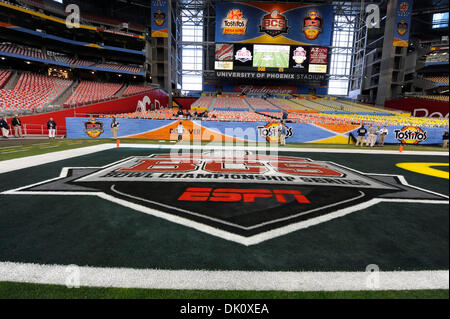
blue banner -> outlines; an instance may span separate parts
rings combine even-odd
[[[288,44],[299,45],[311,45],[330,46],[333,20],[333,7],[324,5],[278,3],[273,2],[222,2],[216,4],[216,31],[215,42],[256,43]]]
[[[408,47],[409,43],[409,39],[412,13],[413,0],[398,0],[398,3],[396,13],[395,27],[393,45],[395,47]]]
[[[168,38],[168,25],[170,16],[169,15],[168,0],[152,0],[152,13],[151,30],[152,28],[151,37],[157,37]]]

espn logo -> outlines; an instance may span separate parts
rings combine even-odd
[[[257,198],[274,198],[280,203],[287,203],[286,196],[292,196],[296,199],[298,203],[309,204],[310,202],[299,190],[280,190],[258,189],[238,189],[220,188],[216,189],[210,188],[187,188],[185,192],[177,199],[180,201],[193,201],[204,202],[208,201],[215,202],[237,202],[254,203]]]

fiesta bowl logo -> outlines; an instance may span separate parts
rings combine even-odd
[[[92,118],[87,122],[85,122],[85,132],[89,137],[93,138],[97,138],[104,132],[103,127],[103,123],[98,121],[94,118]]]
[[[237,51],[235,57],[235,59],[239,61],[244,63],[252,60],[252,55],[251,51],[250,51],[244,47],[243,48]]]
[[[222,152],[218,150],[198,153],[153,154],[149,156],[131,156],[101,167],[66,167],[51,179],[2,193],[6,195],[95,196],[124,206],[123,213],[133,214],[137,211],[227,240],[249,246],[340,217],[369,207],[379,202],[399,199],[412,202],[427,200],[441,203],[449,201],[445,196],[409,186],[404,178],[384,174],[380,175],[363,173],[332,162],[309,159],[303,157],[266,155],[236,150]],[[90,214],[99,213],[94,209]],[[100,214],[108,213],[100,209]]]
[[[307,54],[306,50],[302,47],[298,47],[294,50],[293,55],[293,59],[296,63],[297,65],[294,66],[294,68],[304,68],[304,66],[302,65],[307,58]]]
[[[405,20],[401,20],[398,24],[397,26],[397,30],[398,34],[402,36],[406,34],[408,31],[408,24]]]
[[[272,143],[279,143],[280,141],[280,137],[282,132],[282,128],[284,127],[286,135],[286,139],[293,136],[293,132],[292,128],[286,126],[286,125],[279,123],[269,123],[262,127],[258,127],[258,132],[259,136],[265,138],[267,142]]]
[[[404,144],[417,144],[419,143],[427,140],[427,131],[423,131],[421,128],[412,126],[406,126],[402,128],[402,129],[394,131],[395,135],[395,138],[399,141]]]
[[[166,16],[165,13],[158,9],[153,15],[155,24],[158,26],[162,26],[164,25]]]
[[[222,23],[223,34],[236,35],[244,35],[246,32],[247,25],[248,21],[243,15],[242,11],[238,9],[233,9],[228,12],[228,13],[226,17],[222,22]]]
[[[279,36],[280,35],[284,33],[288,33],[288,21],[284,16],[280,14],[278,10],[273,10],[271,13],[263,17],[260,27],[259,26],[260,31],[265,33],[273,37]]]
[[[317,38],[322,31],[323,23],[323,19],[316,10],[310,10],[307,15],[303,20],[303,32],[308,40],[313,40],[317,39]]]

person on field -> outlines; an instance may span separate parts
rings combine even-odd
[[[117,139],[118,133],[118,129],[120,124],[117,121],[115,117],[112,117],[111,128],[112,134],[114,139]]]
[[[370,124],[369,127],[368,131],[368,135],[366,143],[366,146],[374,147],[375,144],[377,139],[377,128],[372,125],[374,124]]]
[[[448,147],[449,143],[448,145],[449,138],[449,134],[447,130],[444,130],[444,134],[442,135],[443,143],[442,147],[444,148]]]
[[[281,146],[285,146],[286,144],[286,137],[287,133],[286,128],[284,125],[280,124],[279,128],[280,136],[280,142]]]
[[[54,139],[56,135],[56,129],[57,125],[53,118],[50,118],[46,125],[48,130],[49,139]]]
[[[14,118],[12,120],[12,125],[14,129],[14,135],[16,138],[23,137],[22,134],[22,124],[20,119],[17,114],[16,114]]]
[[[184,131],[185,130],[183,124],[182,126],[182,122],[181,121],[177,127],[178,139],[178,141],[182,141],[183,137]]]
[[[2,132],[3,136],[3,138],[5,138],[7,139],[9,135],[9,125],[6,120],[2,117],[0,117],[0,128]]]
[[[360,128],[357,131],[358,137],[357,135],[357,140],[355,146],[359,146],[360,144],[361,148],[363,145],[365,136],[367,132],[367,130],[364,126],[364,124],[362,124]]]
[[[385,126],[379,130],[378,133],[380,137],[379,140],[378,145],[380,146],[384,146],[385,141],[386,137],[388,134],[388,130],[386,126]]]

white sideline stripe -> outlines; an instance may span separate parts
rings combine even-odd
[[[387,151],[367,149],[336,149],[314,148],[296,148],[274,147],[246,146],[231,146],[209,145],[172,145],[150,144],[132,144],[124,143],[119,147],[126,148],[142,148],[165,149],[175,149],[214,150],[237,150],[260,151],[296,152],[301,153],[307,152],[310,153],[341,153],[368,154],[377,155],[381,154],[394,155],[416,155],[439,156],[449,156],[449,152],[421,151],[404,151],[401,153],[398,151]]]
[[[449,289],[449,270],[415,271],[399,271],[379,272],[379,284],[377,288],[371,288],[370,284],[375,273],[363,272],[286,272],[248,271],[215,271],[193,270],[167,270],[120,268],[85,267],[79,267],[80,281],[80,286],[91,287],[141,288],[150,289],[176,289],[199,290],[250,290],[265,291],[269,290],[286,291],[350,291],[373,290],[408,290],[431,289]],[[73,277],[74,269],[63,265],[47,265],[0,262],[0,281],[27,283],[63,285],[70,284]]]
[[[72,150],[68,150],[38,155],[3,161],[0,161],[0,174],[13,171],[40,165],[58,161],[80,156],[87,155],[92,153],[109,149],[116,147],[116,145],[112,144],[102,144],[98,145],[90,146]]]
[[[164,149],[186,149],[201,150],[205,149],[224,150],[236,150],[292,152],[325,153],[344,153],[367,154],[409,155],[449,156],[449,153],[445,152],[417,151],[405,151],[401,153],[397,151],[390,151],[355,149],[331,149],[309,148],[276,148],[270,147],[246,146],[192,145],[172,145],[150,144],[122,144],[121,148],[141,148]],[[0,161],[0,174],[13,171],[71,158],[85,155],[104,150],[116,148],[116,144],[105,143],[105,144],[96,145],[80,148],[32,156],[4,161]]]

